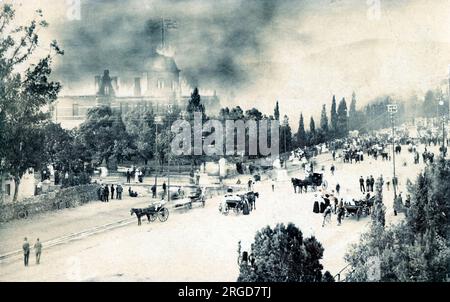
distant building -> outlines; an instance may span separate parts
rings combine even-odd
[[[91,95],[83,95],[61,96],[50,108],[54,121],[61,124],[65,128],[73,128],[79,126],[86,118],[89,109],[100,105],[108,105],[114,110],[126,113],[137,107],[143,107],[151,109],[157,115],[164,115],[170,107],[176,105],[185,110],[193,88],[187,87],[181,78],[181,71],[172,57],[163,55],[156,52],[149,57],[148,61],[143,63],[141,71],[125,72],[121,77],[111,75],[109,70],[104,70],[103,76],[95,76],[95,92]],[[215,92],[204,95],[200,90],[202,102],[205,106],[207,114],[216,115],[220,109],[220,101]]]

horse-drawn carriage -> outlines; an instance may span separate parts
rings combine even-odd
[[[309,176],[302,180],[303,179],[292,178],[291,180],[294,187],[294,192],[297,193],[297,188],[299,188],[299,193],[303,193],[303,189],[307,194],[308,190],[308,186],[312,187],[312,190],[315,191],[318,189],[316,188],[321,186],[326,189],[328,185],[327,181],[323,179],[323,174],[321,173],[313,173],[309,175]]]
[[[163,203],[156,203],[146,208],[133,208],[130,210],[131,216],[135,214],[138,220],[138,225],[141,225],[141,217],[146,216],[149,223],[154,221],[158,219],[162,222],[168,221],[167,220],[169,216],[169,210],[165,207]]]
[[[236,214],[243,213],[245,214],[248,213],[254,209],[256,209],[256,200],[259,196],[259,193],[255,192],[250,192],[243,194],[233,194],[232,192],[228,192],[223,198],[223,201],[219,205],[219,212],[224,215],[228,215],[231,210]]]
[[[193,203],[200,203],[202,207],[205,207],[205,200],[206,202],[205,196],[203,191],[200,187],[196,186],[190,186],[192,187],[188,187],[183,190],[185,198],[178,199],[174,201],[174,208],[187,207],[188,209],[192,209]]]
[[[358,221],[362,216],[366,217],[366,216],[370,215],[371,209],[374,203],[375,197],[376,196],[371,196],[373,197],[367,197],[363,199],[359,200],[353,200],[349,202],[345,202],[344,207],[346,215],[344,216],[348,217],[351,216],[356,217]]]

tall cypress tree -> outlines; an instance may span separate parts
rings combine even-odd
[[[331,110],[330,119],[331,125],[331,129],[330,129],[334,134],[335,137],[337,132],[338,127],[337,122],[338,121],[337,114],[337,110],[336,99],[334,95],[333,96]]]
[[[356,101],[356,95],[354,91],[352,95],[352,100],[350,105],[349,114],[349,130],[355,130],[357,127],[357,120]]]
[[[326,105],[324,104],[322,108],[320,124],[320,127],[321,129],[325,134],[328,133],[329,128],[328,124],[328,120],[326,110]]]
[[[302,113],[300,116],[299,123],[299,127],[297,133],[297,143],[299,147],[303,147],[306,145],[306,141],[307,137],[306,138],[306,133],[304,125],[304,119]]]
[[[310,122],[309,143],[311,145],[315,145],[317,141],[317,136],[315,122],[313,118],[314,117],[311,117]]]
[[[275,120],[279,120],[280,117],[279,104],[277,100],[276,105],[274,111],[274,116]]]
[[[338,137],[343,137],[347,135],[348,131],[348,114],[347,105],[344,97],[339,104],[337,114],[337,131]]]

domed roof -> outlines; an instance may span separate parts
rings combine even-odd
[[[173,58],[156,53],[149,58],[149,62],[146,65],[146,69],[150,71],[165,72],[170,72],[175,73],[180,71],[177,66]]]

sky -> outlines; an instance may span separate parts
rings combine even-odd
[[[147,0],[80,0],[81,7],[77,6],[78,0],[15,0],[17,11],[16,23],[21,24],[32,18],[34,9],[41,8],[50,26],[41,33],[42,46],[55,38],[66,52],[65,56],[55,62],[55,76],[65,80],[65,94],[86,93],[92,84],[94,76],[109,68],[112,74],[135,70],[160,43],[160,35],[154,24],[162,17],[177,21],[177,28],[168,32],[168,42],[174,52],[174,57],[183,75],[192,86],[199,86],[200,90],[217,90],[223,106],[241,105],[245,110],[255,106],[265,113],[272,114],[275,101],[279,100],[281,112],[297,123],[300,112],[318,117],[322,104],[330,105],[332,96],[349,100],[354,90],[360,107],[379,95],[390,94],[404,98],[414,93],[423,94],[426,89],[435,88],[447,77],[450,60],[450,0],[277,0]]]

